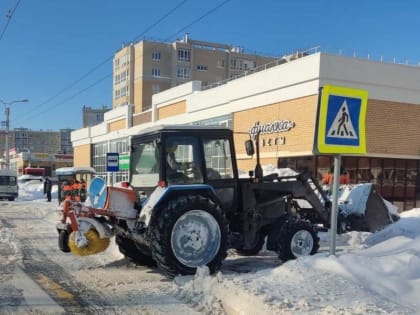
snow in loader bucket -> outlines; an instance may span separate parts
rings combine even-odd
[[[367,184],[347,185],[340,186],[338,204],[339,210],[348,220],[352,230],[357,230],[375,232],[382,229],[386,226],[398,220],[399,216],[397,208],[382,198],[371,183],[365,183]]]
[[[343,233],[350,230],[359,231],[375,232],[398,220],[399,216],[398,209],[389,202],[382,198],[371,183],[348,185],[341,185],[339,189],[338,206],[337,233]],[[300,209],[306,214],[316,211],[306,199],[295,199]],[[330,213],[327,219],[323,219],[319,217],[307,217],[314,224],[321,224],[327,227],[330,225]],[[327,194],[328,198],[332,198],[329,186],[325,185],[321,188]],[[321,202],[325,207],[325,201],[319,196]],[[315,187],[311,186],[316,192]],[[330,207],[326,208],[330,211]]]

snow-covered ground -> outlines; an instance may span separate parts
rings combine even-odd
[[[241,257],[232,252],[225,261],[220,272],[210,277],[206,268],[199,268],[195,276],[182,276],[174,278],[175,295],[181,299],[199,305],[203,313],[210,314],[303,314],[420,314],[420,207],[403,213],[399,221],[374,234],[363,232],[351,232],[337,236],[337,255],[331,256],[328,252],[328,233],[320,233],[322,245],[320,253],[282,264],[271,251],[263,251],[257,257]],[[38,209],[43,212],[42,216],[45,220],[53,222],[57,219],[57,191],[54,185],[52,203],[45,202],[40,182],[29,182],[21,185],[17,202],[21,202],[23,207],[31,207],[31,202],[36,203]],[[13,246],[19,246],[7,229],[0,226],[0,242],[6,242]],[[115,245],[111,245],[101,256],[106,256],[110,259],[118,259],[121,255]],[[98,279],[89,280],[100,282],[101,275],[98,271]],[[56,240],[44,240],[55,245]],[[121,286],[128,285],[121,282]]]

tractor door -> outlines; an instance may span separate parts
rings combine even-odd
[[[234,154],[232,144],[229,137],[219,136],[215,136],[213,137],[209,136],[202,139],[203,147],[203,153],[205,166],[204,170],[205,182],[211,185],[215,189],[217,197],[220,199],[222,208],[226,210],[237,208],[237,180],[235,176],[237,173],[234,168],[236,164],[233,162]]]

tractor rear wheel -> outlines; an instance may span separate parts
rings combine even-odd
[[[146,266],[156,266],[156,263],[151,256],[145,254],[138,249],[134,241],[121,235],[116,235],[115,240],[121,254],[123,254],[125,257],[130,259],[135,263],[139,265]]]
[[[279,239],[279,244],[278,253],[279,257],[282,261],[286,261],[292,259],[302,256],[306,256],[315,254],[319,247],[319,239],[316,232],[310,223],[306,221],[296,219],[292,219],[285,222],[282,227],[280,232]]]
[[[218,270],[227,254],[227,222],[219,206],[208,198],[200,195],[190,195],[186,196],[181,196],[164,204],[156,210],[151,228],[152,232],[152,251],[153,257],[156,261],[159,269],[169,277],[173,277],[179,274],[186,275],[191,274],[195,274],[197,267],[207,265],[211,273],[213,273]]]

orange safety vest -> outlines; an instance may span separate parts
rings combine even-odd
[[[333,183],[333,174],[329,173],[325,173],[322,179],[322,184],[327,184],[329,185]],[[344,174],[341,174],[339,178],[339,183],[342,184],[349,184],[350,182],[350,177],[348,173]]]
[[[74,182],[71,187],[72,187],[72,196],[75,201],[80,201],[80,193],[81,185],[78,181],[74,181]]]
[[[72,185],[68,183],[69,184],[64,184],[64,182],[62,187],[63,193],[63,199],[67,200],[71,200],[72,198]]]

